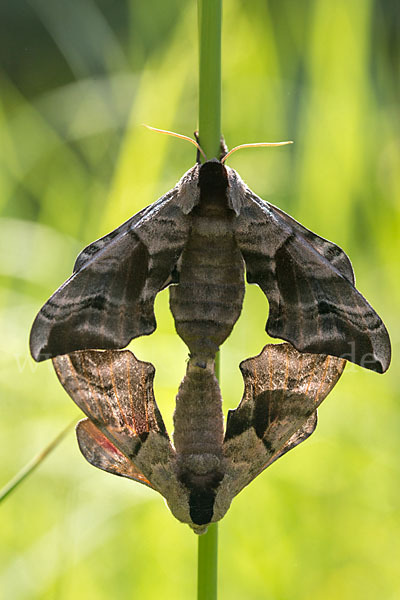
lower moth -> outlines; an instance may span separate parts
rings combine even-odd
[[[221,395],[212,359],[201,365],[193,358],[188,361],[187,372],[178,391],[174,416],[174,444],[170,440],[153,394],[154,367],[150,363],[139,361],[129,350],[79,351],[53,359],[54,366],[61,383],[74,401],[88,417],[77,424],[77,436],[81,452],[91,464],[99,468],[144,484],[162,494],[175,517],[188,525],[198,534],[204,533],[209,523],[219,521],[228,509],[233,498],[260,473],[282,455],[306,439],[314,431],[317,421],[317,408],[339,379],[346,361],[335,357],[298,352],[288,343],[267,345],[259,355],[241,363],[240,367],[244,381],[244,393],[238,408],[229,412],[225,431],[223,420]]]

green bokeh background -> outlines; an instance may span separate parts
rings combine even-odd
[[[281,207],[311,229],[343,246],[353,261],[359,287],[386,322],[393,340],[394,360],[389,373],[381,377],[351,365],[320,411],[320,424],[310,440],[278,461],[238,496],[220,526],[220,598],[259,600],[394,600],[399,598],[400,514],[399,480],[400,416],[398,347],[400,282],[398,264],[400,255],[399,214],[400,171],[399,110],[400,9],[397,0],[358,0],[225,0],[223,36],[223,131],[229,147],[245,142],[295,139],[294,147],[248,150],[235,154],[229,161],[256,193]],[[83,246],[113,228],[167,191],[195,161],[195,151],[186,143],[144,130],[141,122],[191,135],[197,123],[197,29],[195,0],[4,0],[0,6],[0,278],[1,289],[0,312],[0,485],[6,482],[80,412],[57,383],[50,363],[35,365],[27,352],[29,325],[43,302],[70,273],[75,256]],[[33,475],[0,506],[0,597],[9,600],[73,600],[193,598],[196,590],[196,538],[189,528],[175,521],[157,493],[96,470],[83,461],[72,432]],[[175,393],[185,370],[186,349],[174,332],[166,291],[156,301],[157,333],[130,344],[138,357],[156,365],[156,397],[171,432]],[[243,391],[238,362],[259,352],[266,340],[267,303],[257,287],[248,288],[243,313],[222,353],[222,385],[225,410],[238,404]]]

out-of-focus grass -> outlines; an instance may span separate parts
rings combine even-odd
[[[256,192],[290,213],[312,229],[342,245],[354,262],[359,287],[386,321],[395,347],[390,373],[381,377],[351,365],[320,412],[320,424],[312,439],[273,465],[238,497],[220,527],[220,598],[369,600],[397,598],[400,592],[397,574],[400,536],[399,485],[400,417],[397,351],[399,328],[399,126],[397,116],[396,27],[394,3],[317,0],[297,4],[287,0],[245,3],[233,0],[225,6],[223,56],[223,129],[228,145],[261,140],[295,139],[294,148],[246,150],[233,156],[230,163]],[[35,365],[28,355],[27,336],[34,315],[51,292],[69,275],[76,254],[83,245],[105,233],[168,190],[195,159],[191,146],[141,129],[142,122],[190,134],[196,125],[197,99],[196,6],[188,1],[142,3],[128,0],[112,11],[102,2],[47,3],[33,0],[16,10],[5,2],[1,53],[4,68],[1,74],[0,285],[1,486],[78,412],[57,383],[50,364]],[[194,596],[196,539],[189,529],[174,520],[156,493],[91,468],[80,455],[75,441],[70,434],[43,466],[0,507],[0,590],[10,599],[190,598]],[[156,364],[156,397],[171,431],[175,392],[185,369],[186,349],[174,332],[166,291],[156,301],[157,333],[131,344],[138,356]],[[243,391],[237,363],[258,352],[267,340],[264,330],[268,304],[255,286],[248,288],[243,315],[222,351],[222,384],[226,409],[237,404]]]

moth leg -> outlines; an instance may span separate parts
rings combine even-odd
[[[228,148],[225,141],[224,137],[221,134],[220,143],[220,155],[218,158],[220,162],[224,157],[225,157],[228,152]],[[197,143],[201,146],[199,137],[199,133],[197,129],[194,132],[194,137]],[[200,156],[201,156],[199,149],[197,149],[196,159],[196,163],[200,164],[201,160]]]

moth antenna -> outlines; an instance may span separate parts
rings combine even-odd
[[[220,161],[222,162],[224,161],[226,156],[228,153],[228,148],[225,141],[224,137],[221,134],[220,145]]]
[[[242,144],[237,146],[232,149],[221,159],[221,163],[224,163],[229,156],[238,150],[243,148],[256,147],[270,147],[281,146],[295,143],[292,141],[284,141],[282,142],[268,142],[250,143]]]
[[[166,130],[161,129],[150,126],[146,124],[142,124],[148,129],[157,132],[162,133],[188,141],[192,143],[198,150],[206,161],[207,161],[207,157],[198,143],[198,142],[191,138],[182,134],[180,134]]]

